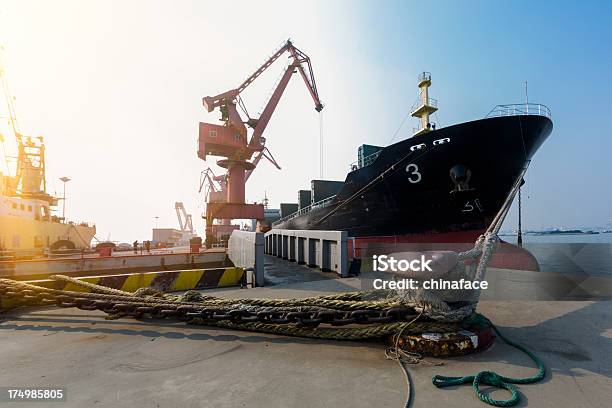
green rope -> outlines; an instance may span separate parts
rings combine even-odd
[[[475,325],[489,325],[502,340],[509,345],[525,353],[537,365],[538,371],[535,375],[524,378],[515,378],[502,376],[492,371],[480,371],[474,376],[453,377],[437,375],[432,377],[432,382],[436,387],[441,388],[457,385],[471,383],[474,391],[480,400],[490,405],[500,407],[509,407],[518,404],[520,399],[519,394],[516,388],[513,384],[526,384],[538,382],[544,378],[546,371],[544,364],[536,355],[523,346],[512,341],[503,336],[499,330],[485,317],[479,314],[475,314],[464,321],[464,326]],[[511,398],[504,400],[499,400],[493,399],[481,392],[480,387],[481,384],[488,385],[507,390],[511,393]]]

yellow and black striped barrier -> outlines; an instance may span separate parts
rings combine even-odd
[[[236,267],[229,267],[225,268],[199,269],[171,271],[149,272],[84,277],[74,277],[78,280],[127,292],[134,292],[141,288],[152,288],[164,292],[182,291],[233,286],[237,286],[243,281],[244,269]],[[66,281],[46,279],[24,282],[38,286],[61,290],[79,292],[89,292],[89,288],[83,287]],[[13,299],[4,299],[0,294],[0,311],[13,308],[15,303]]]

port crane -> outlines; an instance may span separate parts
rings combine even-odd
[[[194,234],[194,230],[192,220],[192,215],[187,213],[183,203],[181,202],[175,202],[175,209],[177,216],[179,224],[180,229],[182,233]]]
[[[0,178],[0,192],[9,196],[19,196],[25,198],[43,200],[51,206],[57,205],[57,199],[46,192],[45,144],[42,136],[33,137],[23,135],[20,131],[14,104],[15,99],[10,92],[2,60],[0,57],[0,88],[6,106],[7,116],[1,119],[7,119],[10,130],[14,135],[18,152],[15,167],[15,176],[10,176],[11,170],[8,157],[4,145],[5,137],[0,133],[0,143],[2,147],[5,164],[9,174]],[[47,212],[43,218],[51,217]]]
[[[227,190],[220,189],[225,195],[224,202],[208,200],[205,213],[207,243],[216,241],[214,220],[249,219],[263,219],[264,209],[262,204],[245,204],[245,183],[261,159],[265,158],[280,169],[280,167],[266,147],[263,134],[293,74],[299,72],[315,104],[315,110],[319,113],[324,107],[319,97],[310,59],[307,55],[295,47],[288,39],[283,45],[243,82],[236,88],[217,95],[204,97],[201,102],[209,113],[218,108],[221,114],[222,125],[199,122],[199,133],[198,157],[205,161],[208,155],[222,157],[216,164],[227,170],[223,180]],[[288,52],[290,61],[258,118],[250,117],[240,94],[281,56]],[[247,116],[247,120],[243,120],[238,110],[239,106]],[[253,130],[249,139],[247,127]],[[251,161],[255,153],[255,158]]]

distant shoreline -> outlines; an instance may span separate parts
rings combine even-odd
[[[592,231],[570,230],[565,231],[533,231],[525,232],[521,235],[537,236],[560,235],[596,235],[602,233],[612,233],[612,231]],[[501,236],[517,236],[517,233],[506,232],[498,234]]]

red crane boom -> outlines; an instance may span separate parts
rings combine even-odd
[[[315,104],[315,108],[319,113],[324,107],[319,97],[310,59],[307,55],[295,47],[289,39],[276,52],[238,87],[214,96],[207,96],[202,99],[204,107],[210,112],[219,107],[223,125],[219,125],[201,122],[199,126],[199,137],[198,156],[205,161],[208,155],[223,157],[216,163],[227,170],[227,190],[225,203],[208,202],[206,213],[208,242],[209,227],[214,219],[263,219],[263,206],[259,204],[245,204],[245,183],[248,178],[262,157],[266,158],[278,168],[280,168],[265,146],[264,132],[293,74],[299,72]],[[259,118],[249,118],[244,122],[238,111],[237,104],[243,105],[240,94],[273,63],[285,52],[289,52],[291,60],[274,90]],[[254,130],[249,141],[246,124]],[[256,152],[258,153],[253,161],[249,161]]]

